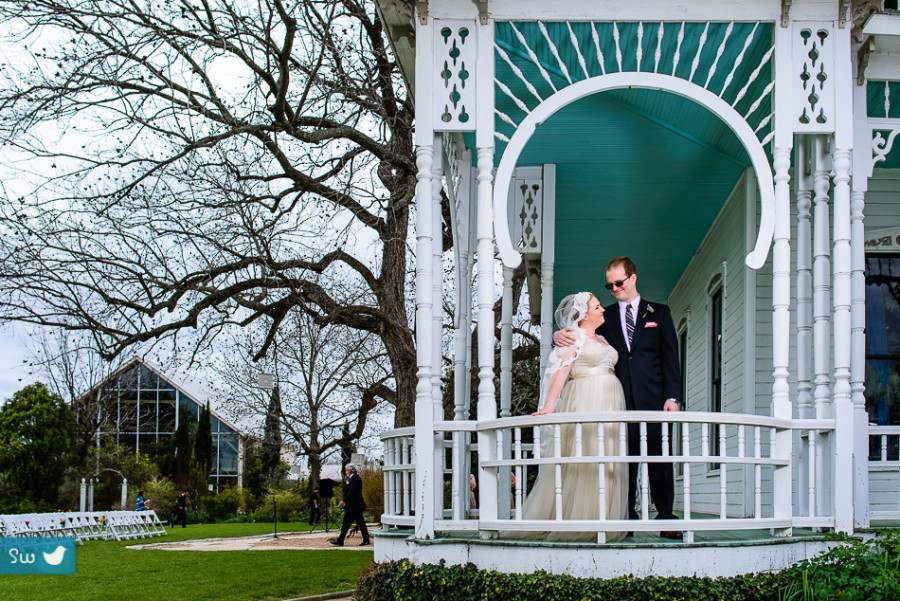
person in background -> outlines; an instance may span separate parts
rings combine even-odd
[[[312,493],[310,496],[310,506],[309,525],[313,526],[319,523],[321,519],[321,502],[319,494],[319,486],[315,485]]]
[[[140,490],[137,496],[135,506],[135,511],[146,511],[147,509],[146,502],[144,496],[144,491]]]
[[[363,539],[359,546],[366,546],[371,545],[363,514],[365,505],[362,493],[362,481],[355,464],[349,463],[344,470],[347,480],[343,488],[343,497],[339,504],[345,511],[341,530],[338,538],[329,541],[332,545],[343,546],[346,535],[351,526],[355,521]]]
[[[181,522],[183,528],[186,528],[187,516],[187,507],[189,494],[187,490],[185,490],[176,498],[175,505],[175,519],[172,525],[173,527]]]

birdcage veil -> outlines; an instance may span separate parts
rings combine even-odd
[[[571,365],[580,354],[586,340],[586,332],[577,326],[587,314],[589,300],[593,295],[589,292],[584,291],[564,297],[554,313],[556,323],[560,329],[573,328],[576,336],[575,347],[575,354],[565,359],[562,358],[566,351],[562,348],[555,348],[549,355],[544,375],[543,374],[538,410],[542,409],[547,401],[547,395],[553,378],[559,369]]]
[[[564,297],[554,313],[555,322],[560,329],[574,327],[586,317],[588,309],[588,302],[592,295],[590,292],[583,291]]]

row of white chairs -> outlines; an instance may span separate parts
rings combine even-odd
[[[141,511],[69,512],[0,515],[0,537],[51,537],[72,536],[80,543],[86,540],[110,539],[124,540],[166,535],[163,525],[153,510]]]

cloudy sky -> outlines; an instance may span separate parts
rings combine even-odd
[[[0,338],[4,342],[0,346],[0,403],[4,402],[18,390],[33,381],[26,362],[28,355],[24,340],[27,331],[24,327],[16,325],[4,325],[0,331]]]

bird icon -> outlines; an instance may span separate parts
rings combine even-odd
[[[63,560],[65,554],[66,548],[60,545],[51,553],[43,552],[43,556],[47,564],[54,566],[59,565]]]

